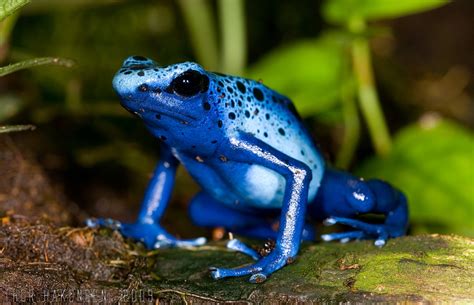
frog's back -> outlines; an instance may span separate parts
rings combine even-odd
[[[248,133],[285,154],[308,165],[312,171],[313,178],[310,184],[308,199],[313,199],[319,186],[324,170],[324,162],[290,99],[269,88],[258,82],[240,77],[216,75],[213,90],[219,104],[220,116],[226,119],[228,123],[226,127],[229,133],[239,131]],[[255,180],[264,180],[266,174],[270,177],[273,173],[268,170],[259,166],[255,166],[249,170],[249,180],[255,176]]]

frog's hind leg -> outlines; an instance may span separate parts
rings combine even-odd
[[[212,228],[219,227],[224,227],[227,231],[252,238],[265,239],[271,239],[275,240],[277,238],[278,222],[278,214],[253,211],[244,211],[230,207],[227,205],[216,200],[204,192],[199,192],[192,200],[189,206],[189,214],[194,224],[200,226]],[[238,240],[234,239],[228,242],[227,247],[234,250],[244,253],[255,259],[261,258],[256,251]],[[316,235],[313,227],[309,223],[304,228],[302,235],[304,240],[314,240]]]
[[[369,180],[365,181],[343,172],[328,169],[323,180],[322,186],[318,195],[316,202],[321,208],[325,215],[329,216],[325,221],[325,225],[333,225],[337,223],[349,226],[355,229],[354,231],[339,233],[326,234],[321,236],[324,241],[338,240],[345,242],[351,239],[370,239],[375,238],[375,246],[383,246],[386,242],[388,238],[398,237],[404,235],[407,229],[408,219],[408,211],[406,199],[402,193],[385,182],[377,179]],[[383,224],[372,224],[356,219],[358,214],[372,213],[385,215],[385,220]]]
[[[244,211],[232,208],[227,205],[216,200],[204,192],[199,192],[192,200],[189,206],[189,213],[193,223],[199,226],[212,228],[217,227],[222,227],[231,232],[257,238],[272,238],[276,236],[276,232],[271,227],[271,222],[266,215],[250,211]]]

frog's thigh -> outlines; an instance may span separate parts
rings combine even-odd
[[[250,237],[269,239],[277,239],[277,231],[275,231],[275,222],[278,218],[271,217],[271,215],[258,214],[234,209],[224,204],[219,202],[204,192],[203,190],[193,198],[189,206],[189,214],[194,224],[205,227],[222,227],[235,233]],[[302,239],[311,241],[315,240],[316,233],[312,223],[306,223],[303,230]]]
[[[266,221],[261,216],[253,213],[241,211],[237,209],[232,208],[227,205],[216,200],[203,191],[201,191],[193,198],[189,206],[189,213],[192,220],[197,226],[212,227],[224,227],[228,229],[235,229],[252,226],[260,225]]]

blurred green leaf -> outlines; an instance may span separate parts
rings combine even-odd
[[[353,17],[362,18],[366,20],[375,20],[387,18],[394,18],[429,10],[443,5],[449,2],[448,0],[327,0],[322,11],[325,18],[328,21],[336,23],[346,23]]]
[[[33,125],[9,125],[7,126],[0,126],[0,133],[18,132],[19,131],[33,130],[37,128]]]
[[[145,173],[149,173],[150,169],[154,167],[155,160],[138,147],[132,144],[119,141],[115,141],[115,142],[96,147],[79,149],[74,152],[80,164],[85,167],[91,167],[103,162],[113,160],[124,166],[141,174]],[[124,152],[120,154],[115,153],[118,151]]]
[[[342,74],[344,55],[344,40],[342,36],[336,33],[330,33],[316,40],[301,41],[279,48],[268,54],[250,68],[247,75],[251,78],[263,80],[264,84],[289,97],[295,104],[300,114],[306,116],[320,113],[327,110],[336,104],[343,79]]]
[[[29,3],[29,0],[1,0],[0,3],[0,22],[8,16],[12,14],[17,10],[28,3]]]
[[[19,96],[11,94],[3,94],[5,95],[0,95],[0,122],[4,121],[9,118],[14,116],[15,115],[23,108],[24,104],[23,100],[19,98]]]
[[[75,62],[69,59],[50,57],[44,57],[42,58],[35,58],[8,65],[9,66],[0,67],[0,77],[1,77],[19,70],[25,69],[37,66],[51,64],[63,66],[68,67],[72,67]]]
[[[393,149],[387,159],[375,158],[365,163],[358,171],[361,176],[382,178],[392,183],[402,190],[407,196],[409,201],[410,215],[414,233],[427,232],[448,233],[456,233],[474,236],[474,138],[468,131],[453,123],[446,121],[437,121],[429,120],[422,120],[420,124],[407,127],[398,134],[395,139]]]

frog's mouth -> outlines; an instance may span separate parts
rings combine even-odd
[[[184,125],[188,125],[191,121],[195,121],[198,119],[192,115],[175,112],[173,112],[166,110],[162,109],[158,110],[149,108],[142,107],[139,109],[134,109],[125,105],[122,105],[124,108],[133,114],[141,118],[151,122],[154,125],[163,125],[161,124],[157,123],[161,121],[162,117],[168,117],[177,121]]]
[[[172,113],[168,111],[164,111],[162,110],[158,111],[154,110],[153,111],[155,118],[155,119],[160,120],[162,116],[166,116],[179,121],[180,122],[185,125],[189,125],[189,121],[195,121],[198,119],[192,115],[179,113],[174,112]]]

